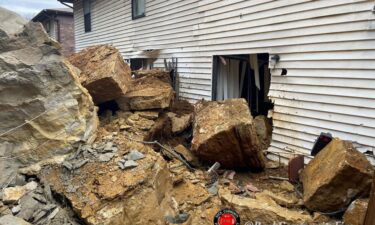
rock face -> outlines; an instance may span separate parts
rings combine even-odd
[[[27,22],[27,20],[13,12],[1,7],[0,8],[0,22],[1,20],[0,26],[0,30],[4,31],[7,35],[13,35],[22,31],[23,27]]]
[[[130,67],[125,62],[119,51],[114,47],[107,45],[98,45],[85,49],[78,53],[72,55],[69,59],[70,62],[81,70],[80,81],[85,88],[87,88],[95,103],[98,104],[118,98],[126,93],[128,89],[131,73]]]
[[[136,77],[132,80],[131,87],[126,94],[122,97],[116,100],[121,110],[140,110],[159,109],[163,109],[169,107],[174,96],[174,92],[172,87],[170,83],[169,73],[158,70],[152,70],[145,73],[138,73]]]
[[[10,158],[6,161],[1,161],[0,170],[7,174],[9,169],[13,169],[19,165],[26,166],[49,158],[53,156],[65,154],[72,150],[71,144],[83,141],[91,141],[94,136],[98,120],[95,107],[89,94],[79,83],[75,69],[68,62],[64,62],[59,50],[59,44],[50,39],[40,23],[29,23],[24,28],[22,32],[14,37],[10,37],[0,30],[0,135],[0,156]],[[0,184],[9,178],[8,176],[1,176]]]
[[[220,198],[224,206],[234,208],[241,217],[241,221],[249,222],[253,222],[254,225],[255,222],[267,224],[273,224],[276,222],[286,224],[307,224],[313,220],[310,215],[302,211],[295,210],[291,210],[284,208],[280,206],[270,198],[266,198],[263,196],[257,196],[254,198],[246,198],[236,195],[231,194],[229,191],[221,189],[219,193]]]
[[[202,102],[197,104],[193,131],[192,150],[200,159],[209,163],[220,162],[223,167],[228,168],[242,168],[249,167],[255,169],[262,169],[265,165],[265,161],[258,138],[253,125],[253,121],[245,99],[228,99],[228,100],[217,102]]]
[[[353,201],[348,208],[343,217],[344,224],[347,225],[362,225],[364,224],[369,200],[367,199],[358,199],[354,201]]]
[[[311,210],[325,212],[331,212],[340,210],[349,204],[351,200],[358,196],[368,194],[371,187],[373,171],[372,166],[363,154],[356,150],[351,142],[334,139],[320,152],[310,162],[303,171],[301,175],[304,189],[304,200],[305,206]]]

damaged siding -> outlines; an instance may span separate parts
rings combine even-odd
[[[375,3],[371,0],[337,0],[333,1],[299,0],[280,1],[266,0],[232,0],[228,1],[212,0],[146,0],[146,17],[132,21],[130,0],[93,0],[92,21],[92,32],[84,34],[82,9],[80,1],[74,3],[77,50],[95,44],[110,43],[117,47],[126,58],[137,57],[149,57],[143,50],[159,50],[151,52],[157,60],[154,66],[163,67],[163,58],[177,57],[179,74],[181,78],[180,91],[181,96],[193,101],[203,98],[211,99],[212,55],[269,53],[271,57],[276,54],[280,56],[280,61],[272,71],[270,95],[275,104],[273,116],[274,122],[273,140],[269,150],[277,152],[294,151],[308,154],[319,132],[329,132],[340,138],[355,141],[362,151],[371,150],[375,147],[375,15],[372,11]],[[282,68],[288,69],[288,76],[280,76]]]

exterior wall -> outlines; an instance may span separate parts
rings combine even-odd
[[[59,41],[62,47],[62,52],[64,56],[69,56],[75,52],[75,46],[74,25],[74,20],[72,16],[59,15],[58,14],[57,19],[59,22],[59,29],[60,27],[59,36]]]
[[[280,56],[280,61],[272,70],[271,86],[269,94],[275,104],[273,116],[274,124],[273,139],[269,151],[283,152],[283,156],[290,156],[292,152],[308,154],[319,132],[329,132],[338,137],[356,142],[360,150],[375,150],[375,15],[372,10],[375,4],[373,0],[290,0],[286,1],[262,0],[148,0],[146,4],[146,17],[135,20],[131,20],[131,0],[92,0],[92,32],[84,33],[81,0],[75,0],[74,5],[76,36],[76,49],[80,50],[91,45],[105,43],[112,44],[120,50],[125,58],[140,57],[151,57],[143,50],[154,49],[152,54],[158,58],[154,65],[163,68],[163,58],[177,57],[179,74],[181,78],[180,95],[185,98],[194,101],[202,98],[211,100],[212,66],[212,55],[267,53]],[[288,76],[280,76],[282,67],[288,70]]]

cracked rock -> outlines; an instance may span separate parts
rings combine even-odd
[[[124,169],[133,168],[137,167],[138,165],[138,163],[132,160],[127,160],[124,165]]]
[[[124,157],[124,159],[129,160],[137,161],[138,160],[145,158],[144,154],[135,150],[132,151]]]

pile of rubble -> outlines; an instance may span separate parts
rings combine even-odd
[[[373,168],[362,153],[356,150],[350,142],[334,139],[312,159],[300,174],[301,183],[291,184],[288,180],[288,169],[285,165],[267,160],[265,152],[269,145],[272,127],[265,116],[252,117],[245,99],[231,99],[223,101],[201,101],[194,105],[175,97],[169,73],[161,70],[131,71],[119,52],[112,46],[104,45],[91,47],[70,57],[68,62],[61,58],[58,44],[50,40],[39,24],[30,23],[25,25],[22,32],[14,36],[6,31],[0,32],[0,88],[5,97],[0,98],[0,120],[0,169],[4,172],[0,179],[0,224],[127,224],[131,225],[144,224],[212,224],[215,214],[224,207],[236,210],[243,222],[302,224],[343,222],[353,225],[362,224],[366,212],[373,174]],[[98,106],[100,113],[97,117]]]

